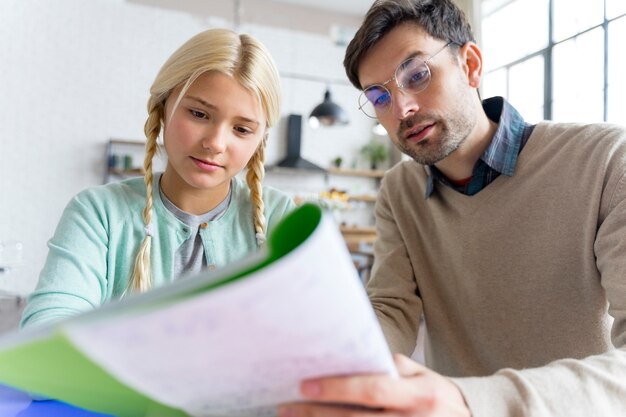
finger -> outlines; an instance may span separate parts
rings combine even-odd
[[[294,403],[281,406],[278,411],[278,417],[384,417],[400,417],[399,413],[392,411],[386,411],[378,409],[369,409],[362,407],[339,405],[329,405],[309,403]]]
[[[395,353],[393,356],[394,361],[400,376],[405,377],[423,374],[429,372],[429,369],[422,365],[416,362],[404,355]]]
[[[419,383],[420,389],[416,388],[416,382],[424,377],[402,378],[393,378],[386,375],[361,375],[363,376],[339,377],[334,377],[305,381],[301,385],[301,394],[307,399],[325,403],[351,404],[393,410],[404,410],[424,407],[429,408],[432,404],[432,388],[428,388],[428,383]]]

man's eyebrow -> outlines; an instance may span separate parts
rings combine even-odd
[[[395,69],[397,69],[403,63],[412,58],[419,57],[423,59],[429,55],[426,52],[417,50],[419,51],[414,51],[405,56]],[[382,82],[378,82],[363,86],[363,90],[364,90],[371,87],[379,85],[382,85],[392,78],[395,74],[396,73],[392,74],[391,75],[389,79]]]
[[[220,109],[216,106],[208,102],[201,98],[195,96],[189,95],[188,95],[183,98],[187,98],[197,102],[210,109],[216,110]],[[253,119],[243,116],[236,116],[236,118],[245,122],[257,125],[260,125],[259,121],[255,119]]]

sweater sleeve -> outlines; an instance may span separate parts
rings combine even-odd
[[[454,378],[453,380],[464,394],[474,417],[561,416],[565,417],[588,416],[623,416],[626,409],[626,255],[626,177],[622,176],[612,193],[607,193],[608,203],[606,213],[601,212],[598,230],[594,246],[597,265],[609,305],[608,312],[613,319],[611,337],[614,349],[608,352],[581,359],[561,359],[542,367],[522,370],[503,369],[491,376],[472,378]]]
[[[417,286],[403,236],[395,221],[389,201],[389,192],[387,183],[383,180],[375,208],[377,238],[374,245],[374,262],[370,279],[367,284],[367,292],[388,343],[392,352],[402,353],[409,356],[413,353],[416,343],[420,317],[422,310],[422,303],[417,293]]]
[[[104,220],[88,197],[88,193],[84,192],[73,198],[65,209],[53,237],[48,241],[49,252],[36,288],[30,296],[22,317],[21,326],[23,327],[47,323],[79,314],[97,307],[102,303],[102,298],[106,288],[107,252],[108,236]]]
[[[295,204],[291,198],[285,194],[271,187],[265,187],[264,192],[264,199],[266,203],[266,209],[265,214],[267,218],[267,230],[269,235],[280,221],[290,213],[295,208]]]

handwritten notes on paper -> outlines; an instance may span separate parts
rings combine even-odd
[[[276,404],[300,400],[298,389],[301,380],[318,376],[363,373],[395,373],[393,362],[375,317],[344,244],[334,225],[324,218],[320,226],[307,241],[286,256],[247,277],[165,308],[131,316],[122,321],[94,322],[67,329],[70,339],[93,360],[121,381],[169,406],[180,408],[194,416],[266,416],[274,415]]]

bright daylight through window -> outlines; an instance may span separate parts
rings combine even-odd
[[[626,71],[626,56],[622,51],[622,42],[626,37],[626,0],[482,0],[482,13],[481,42],[485,58],[485,69],[482,87],[482,97],[501,95],[508,99],[530,123],[545,119],[560,121],[592,122],[605,121],[626,125],[626,79],[623,75]]]

